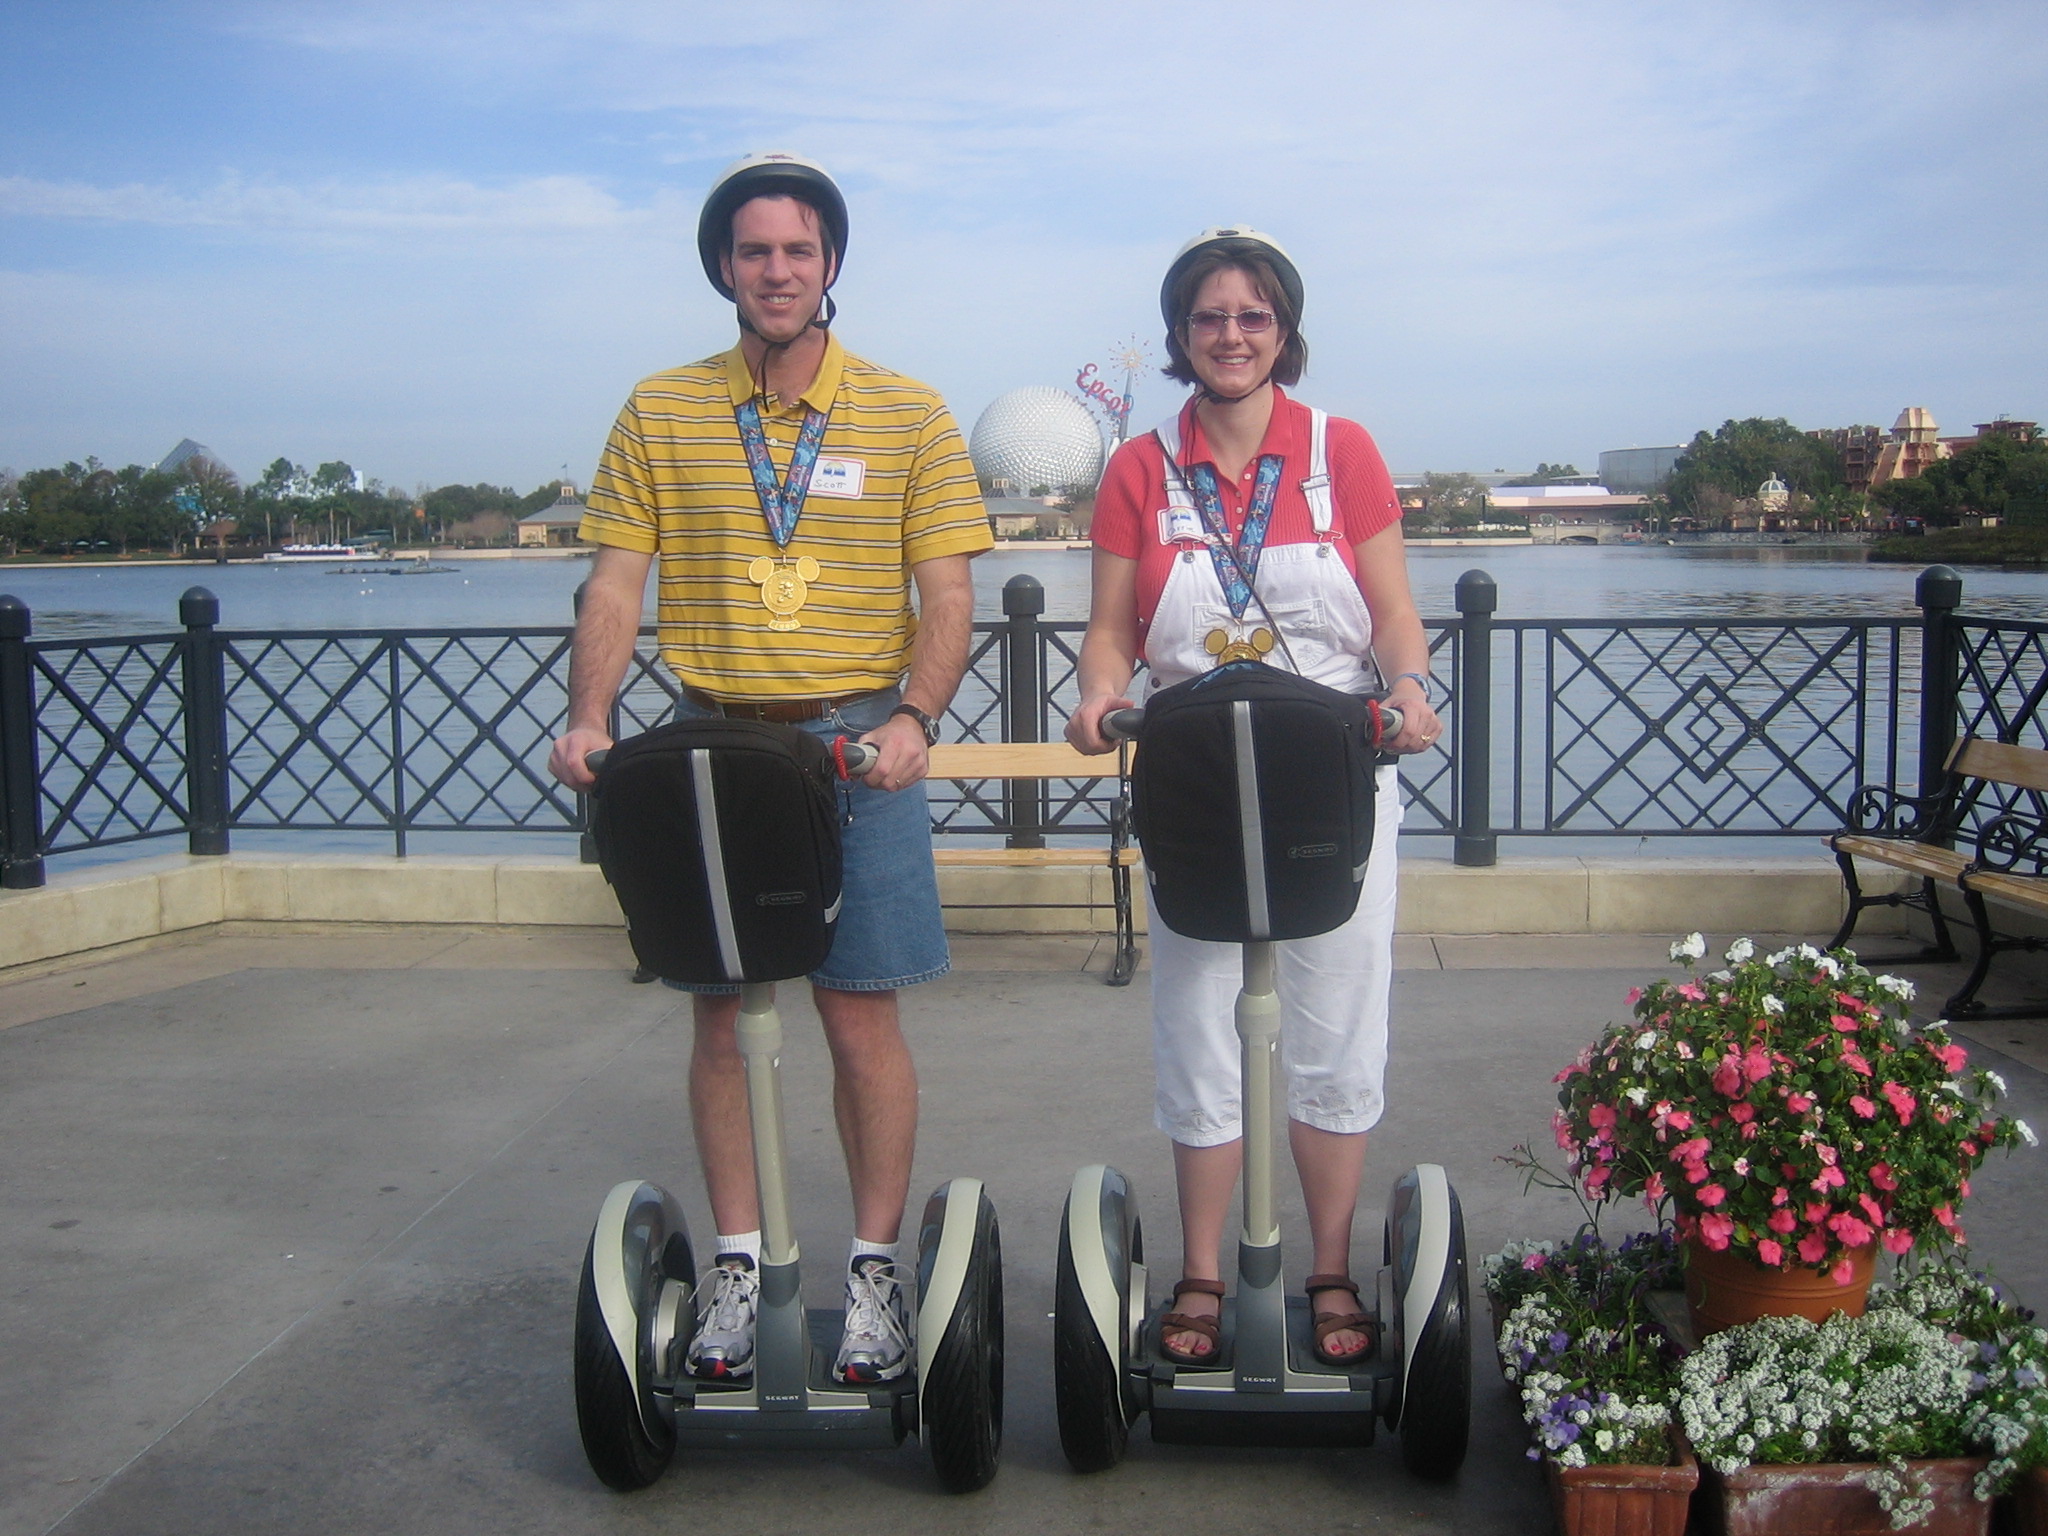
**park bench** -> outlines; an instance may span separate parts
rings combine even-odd
[[[2027,1018],[2048,1015],[2048,1002],[1993,1009],[1975,1000],[1996,953],[2047,948],[2048,939],[1994,933],[1987,907],[1988,900],[2040,917],[2048,916],[2048,750],[1966,736],[1952,750],[1933,794],[1916,798],[1882,785],[1860,785],[1849,800],[1849,827],[1827,838],[1842,871],[1850,904],[1831,948],[1847,943],[1863,910],[1875,906],[1907,907],[1927,913],[1935,942],[1910,960],[1951,961],[1959,957],[1941,901],[1944,889],[1959,893],[1976,932],[1976,964],[1961,988],[1945,1001],[1943,1012],[1951,1018]],[[1877,895],[1863,894],[1854,863],[1860,858],[1901,870],[1918,879],[1914,887]]]
[[[1130,840],[1127,793],[1120,786],[1102,846],[949,848],[941,841],[934,854],[938,868],[1108,868],[1115,919],[1116,949],[1107,978],[1108,985],[1127,985],[1136,971],[1136,953],[1130,870],[1139,857]],[[986,784],[1021,785],[1040,780],[1091,782],[1107,778],[1120,779],[1128,749],[1112,755],[1086,756],[1065,742],[954,742],[932,747],[928,777],[959,782],[970,801],[980,797]],[[1007,901],[1000,903],[951,903],[957,907],[1015,907],[1095,910],[1093,903]]]

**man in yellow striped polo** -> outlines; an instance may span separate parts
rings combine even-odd
[[[573,642],[567,732],[555,742],[550,769],[573,789],[591,785],[584,757],[612,744],[605,725],[634,647],[649,569],[657,570],[659,651],[685,688],[679,716],[719,714],[794,723],[825,736],[852,735],[880,749],[844,831],[844,898],[831,953],[810,980],[835,1065],[835,1106],[855,1204],[840,1379],[877,1382],[907,1366],[907,1299],[896,1259],[915,1136],[917,1079],[899,1024],[896,989],[942,975],[949,964],[937,899],[924,781],[929,744],[966,668],[973,601],[969,561],[992,544],[974,470],[950,411],[932,389],[848,353],[829,328],[848,222],[842,194],[819,165],[779,152],[743,158],[714,183],[699,221],[699,249],[708,278],[737,307],[740,341],[730,352],[644,379],[620,413],[597,469],[580,535],[599,545]],[[736,1026],[738,988],[695,987],[690,1087],[694,1127],[717,1230],[717,1274],[687,1361],[700,1377],[735,1380],[751,1374],[761,1235]]]

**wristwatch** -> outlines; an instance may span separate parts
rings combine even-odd
[[[890,717],[905,716],[913,718],[919,725],[923,733],[928,747],[938,744],[940,733],[940,727],[937,719],[908,703],[901,703],[890,712]]]

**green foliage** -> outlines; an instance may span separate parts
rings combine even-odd
[[[1571,463],[1553,464],[1546,462],[1540,462],[1526,483],[1535,484],[1542,484],[1579,477],[1581,472]]]
[[[1754,497],[1759,486],[1775,474],[1794,492],[1817,497],[1841,484],[1838,460],[1833,450],[1781,418],[1728,420],[1713,433],[1699,432],[1675,463],[1668,490],[1671,506],[1680,516],[1712,516],[1715,494],[1734,499]]]
[[[206,506],[206,496],[223,494],[217,474],[198,486],[187,476],[165,474],[133,464],[114,471],[89,458],[86,463],[34,470],[23,476],[0,506],[0,539],[15,549],[55,554],[94,551],[125,554],[137,549],[178,549],[193,542],[199,525],[218,515]],[[185,505],[180,505],[180,491],[187,493]]]
[[[1452,527],[1473,525],[1487,520],[1486,484],[1470,473],[1427,473],[1420,488],[1421,505],[1409,512],[1409,519],[1418,527]]]
[[[1994,436],[1977,442],[1930,466],[1917,478],[1892,482],[1871,491],[1871,500],[1900,519],[1918,519],[1930,527],[1952,527],[1965,515],[1993,516],[2023,525],[2048,526],[2048,443],[2037,438],[2024,442]]]

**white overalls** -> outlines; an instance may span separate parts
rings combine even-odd
[[[1357,908],[1351,920],[1330,933],[1274,945],[1281,1020],[1279,1051],[1289,1117],[1331,1132],[1368,1131],[1382,1115],[1396,886],[1396,837],[1401,819],[1397,771],[1379,769],[1376,834]],[[1242,976],[1241,946],[1189,939],[1166,928],[1154,909],[1150,927],[1157,1126],[1175,1141],[1194,1148],[1222,1144],[1240,1136],[1240,1051],[1233,1011]],[[1266,659],[1340,691],[1366,693],[1373,685],[1370,614],[1353,576],[1338,552],[1327,470],[1327,414],[1312,410],[1310,475],[1303,483],[1317,537],[1315,543],[1267,545],[1259,556],[1256,590],[1287,642]],[[1184,537],[1147,633],[1148,693],[1210,670],[1216,663],[1203,642],[1218,627],[1234,635],[1265,623],[1256,598],[1241,621],[1233,621],[1208,548]],[[1154,537],[1185,528],[1195,501],[1178,468],[1178,417],[1155,432],[1165,453],[1169,507],[1156,515]]]

